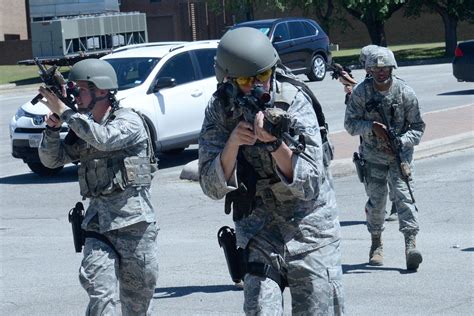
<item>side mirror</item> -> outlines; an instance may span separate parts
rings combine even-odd
[[[283,37],[281,35],[277,35],[273,37],[273,41],[272,42],[274,43],[279,42],[283,40]]]
[[[157,92],[161,89],[165,88],[169,88],[173,87],[177,85],[176,82],[175,78],[169,77],[161,77],[157,79],[151,87],[151,88],[148,92],[148,94]]]

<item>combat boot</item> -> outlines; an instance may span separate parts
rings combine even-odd
[[[383,242],[382,244],[381,234],[373,234],[371,235],[372,239],[372,243],[369,255],[369,265],[378,266],[382,266],[383,264]]]
[[[412,270],[416,271],[418,269],[419,265],[422,261],[422,255],[420,251],[416,249],[416,235],[414,234],[405,234],[405,246],[406,260],[407,270]]]

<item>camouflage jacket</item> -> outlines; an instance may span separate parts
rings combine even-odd
[[[360,151],[365,159],[374,163],[387,164],[395,159],[395,155],[389,150],[389,144],[383,141],[374,134],[372,130],[372,125],[373,121],[383,123],[382,117],[376,109],[371,105],[371,101],[377,101],[381,102],[385,114],[395,132],[400,139],[402,144],[402,157],[404,161],[412,161],[414,145],[418,145],[424,132],[425,126],[421,116],[417,98],[413,90],[402,80],[393,75],[393,82],[387,93],[381,93],[375,90],[372,82],[372,78],[366,78],[364,81],[357,85],[352,93],[349,103],[346,108],[344,125],[349,134],[353,135],[360,135],[362,140],[360,147]]]
[[[96,123],[86,115],[73,112],[72,110],[66,110],[61,118],[77,135],[79,139],[72,144],[66,144],[60,140],[59,132],[49,129],[45,130],[39,149],[39,155],[43,164],[50,168],[61,166],[74,161],[90,161],[88,156],[92,155],[106,157],[105,164],[109,164],[115,158],[123,161],[123,157],[147,157],[148,136],[142,120],[139,115],[130,109],[122,108],[106,115],[100,123]],[[113,188],[105,192],[99,192],[93,196],[89,196],[90,202],[83,223],[83,228],[87,229],[89,221],[97,214],[101,232],[112,230],[131,225],[142,221],[155,222],[155,215],[150,196],[149,185],[140,187],[132,186],[126,186],[117,190]],[[89,171],[81,172],[82,162],[79,171],[79,182],[83,181]],[[100,185],[101,178],[109,178],[105,174],[104,177],[95,177]]]
[[[246,159],[254,168],[258,176],[253,213],[235,223],[238,247],[245,248],[249,240],[265,227],[275,228],[286,245],[290,255],[304,253],[331,243],[340,238],[339,225],[335,195],[330,179],[330,172],[323,167],[323,157],[321,137],[314,110],[306,95],[291,84],[285,83],[277,83],[279,92],[274,95],[275,105],[288,111],[291,117],[292,125],[296,133],[304,136],[306,144],[306,153],[314,160],[307,160],[294,153],[292,161],[294,175],[291,184],[279,171],[269,152],[258,146],[241,146],[240,150]],[[204,193],[214,199],[221,199],[228,193],[236,189],[238,183],[236,165],[232,177],[226,182],[220,161],[220,155],[232,131],[242,118],[241,110],[215,93],[211,99],[205,113],[205,117],[199,140],[199,165],[200,183]]]

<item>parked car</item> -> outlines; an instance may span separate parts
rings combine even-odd
[[[117,73],[118,85],[117,99],[123,107],[132,107],[143,113],[150,130],[155,152],[169,152],[176,153],[197,142],[204,117],[205,108],[217,84],[214,69],[214,61],[218,40],[208,41],[149,43],[120,47],[102,58],[111,64]],[[45,127],[44,117],[48,112],[47,107],[40,103],[33,105],[29,101],[19,108],[10,123],[10,133],[13,157],[23,159],[32,171],[41,175],[50,175],[58,172],[63,168],[50,169],[42,165],[39,159],[37,149],[41,139],[41,134]],[[68,128],[64,123],[61,133],[62,139],[66,135]]]
[[[474,82],[474,40],[468,40],[458,44],[455,50],[455,56],[452,62],[453,68],[453,74],[455,78],[459,81]]]
[[[310,81],[319,81],[323,80],[326,74],[326,63],[331,63],[330,41],[328,37],[321,27],[313,20],[304,18],[277,18],[279,19],[256,20],[237,24],[232,28],[246,27],[250,27],[258,29],[268,36],[280,56],[282,63],[291,69],[296,74],[305,74]]]

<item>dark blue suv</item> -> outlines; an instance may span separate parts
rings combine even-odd
[[[304,18],[280,18],[276,19],[272,19],[248,21],[234,25],[232,28],[245,27],[250,27],[258,29],[268,36],[279,54],[283,64],[292,69],[293,73],[298,74],[305,74],[310,81],[319,81],[323,80],[326,74],[326,63],[331,63],[331,53],[329,47],[330,42],[328,37],[321,27],[313,20]]]

